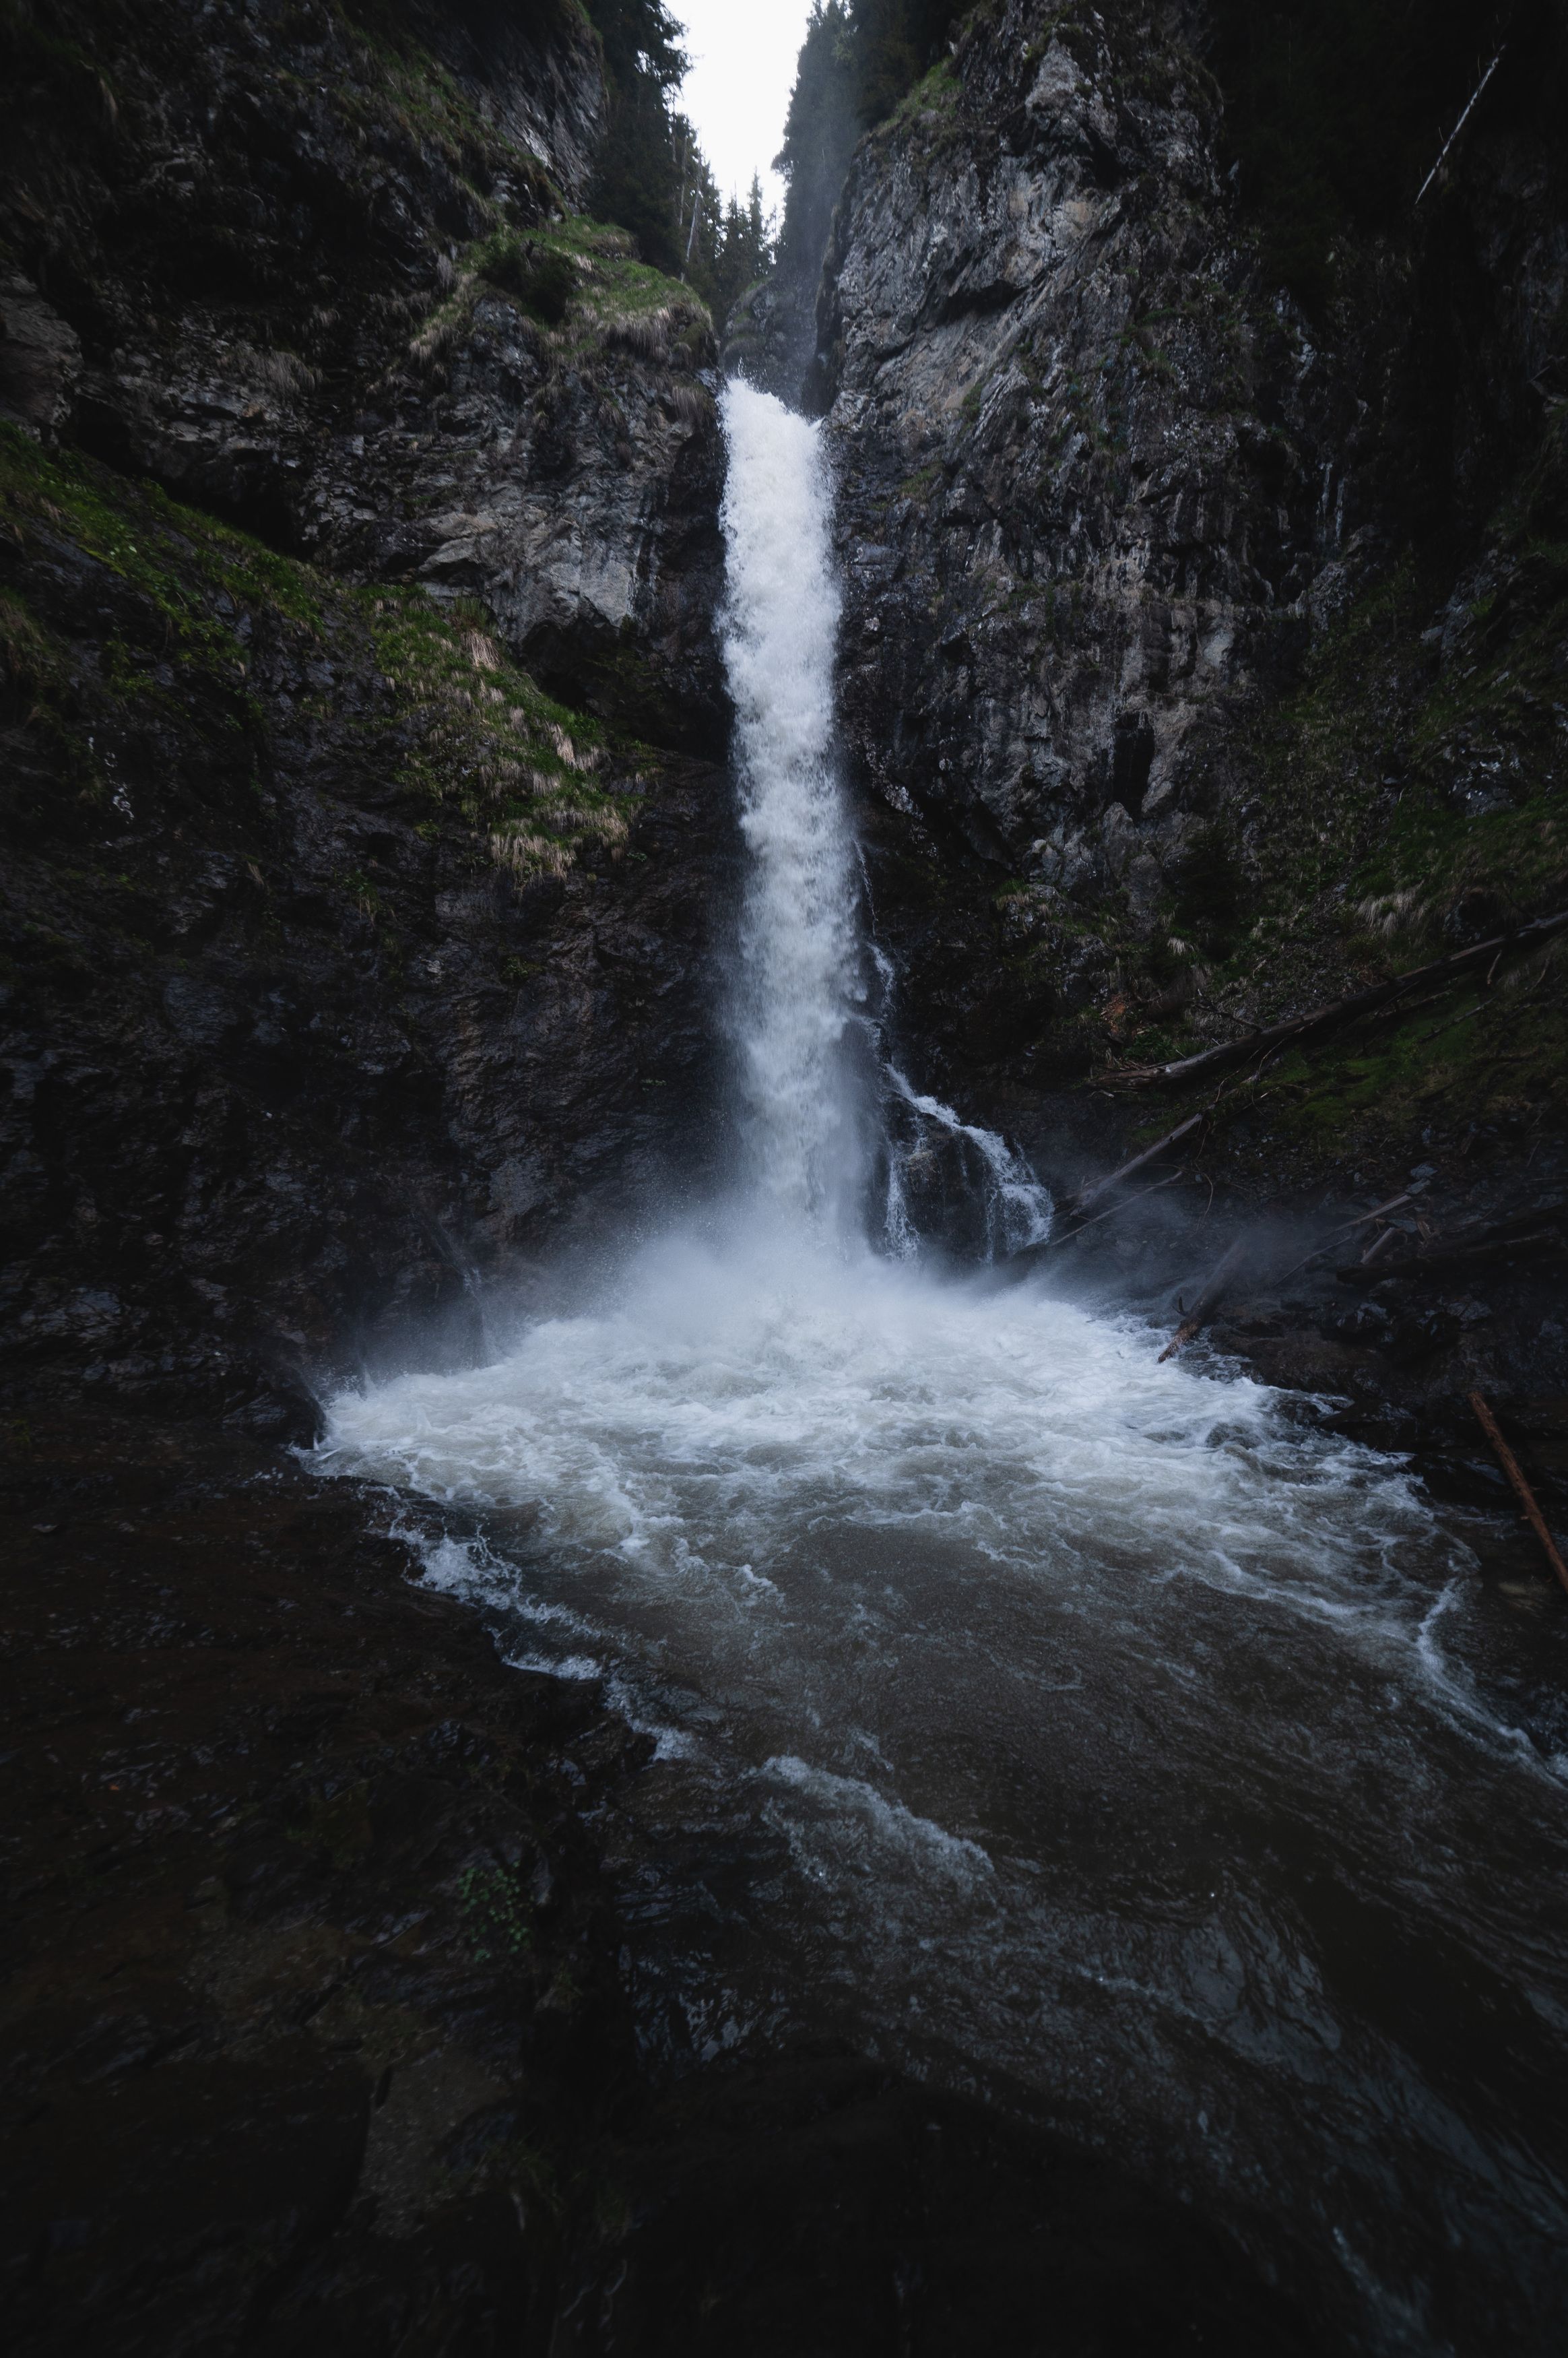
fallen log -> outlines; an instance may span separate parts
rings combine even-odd
[[[1561,1230],[1554,1227],[1512,1238],[1412,1255],[1368,1268],[1365,1261],[1335,1271],[1339,1282],[1377,1283],[1388,1279],[1408,1279],[1439,1271],[1463,1270],[1491,1264],[1519,1253],[1564,1245]]]
[[[1089,1228],[1119,1215],[1147,1196],[1173,1185],[1188,1174],[1183,1167],[1091,1217],[1055,1232],[1035,1244],[1024,1246],[1010,1257],[1010,1265],[1032,1263],[1059,1246],[1075,1240]]]
[[[1482,1393],[1475,1390],[1468,1394],[1469,1404],[1486,1433],[1560,1584],[1568,1593],[1568,1569],[1542,1514],[1528,1481],[1501,1433],[1493,1412]]]
[[[1114,1078],[1122,1086],[1143,1086],[1184,1080],[1247,1061],[1249,1057],[1310,1038],[1381,1008],[1415,989],[1509,956],[1525,955],[1530,948],[1568,928],[1568,912],[1563,911],[1428,965],[1234,1041],[1167,1064],[1117,1074]]]
[[[1068,1200],[1068,1207],[1075,1217],[1081,1216],[1104,1195],[1158,1159],[1210,1119],[1210,1109],[1206,1109],[1189,1118],[1121,1167],[1098,1182],[1080,1188]]]
[[[1447,157],[1496,71],[1508,45],[1503,42],[1483,73],[1477,85],[1416,196],[1414,206],[1419,208],[1428,190],[1438,177]]]
[[[1390,1261],[1383,1261],[1369,1272],[1366,1260],[1338,1268],[1335,1273],[1341,1282],[1378,1282],[1392,1277],[1410,1277],[1437,1270],[1476,1265],[1507,1257],[1510,1253],[1562,1242],[1568,1206],[1558,1205],[1515,1216],[1476,1234],[1457,1237]]]
[[[1332,1250],[1335,1245],[1375,1219],[1385,1217],[1413,1200],[1411,1194],[1407,1191],[1333,1231],[1324,1242],[1271,1282],[1277,1285],[1282,1285]]]
[[[1207,1323],[1219,1304],[1247,1251],[1248,1239],[1241,1238],[1233,1243],[1215,1270],[1191,1313],[1184,1317],[1175,1335],[1160,1356],[1159,1365],[1172,1357]]]

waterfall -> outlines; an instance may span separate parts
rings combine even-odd
[[[727,388],[722,411],[730,462],[721,515],[729,557],[723,654],[736,713],[742,830],[752,861],[741,928],[736,1013],[747,1110],[747,1143],[755,1182],[793,1224],[852,1228],[861,1182],[852,1069],[847,1044],[856,959],[854,850],[833,759],[833,660],[839,610],[829,543],[831,496],[817,428],[772,396],[736,381]]]
[[[1177,2188],[1238,2236],[1254,2234],[1265,2188],[1282,2241],[1327,2285],[1345,2282],[1401,2320],[1427,2296],[1401,2261],[1412,2218],[1494,2288],[1548,2265],[1568,2235],[1568,2202],[1529,2156],[1529,2138],[1554,2133],[1553,2024],[1568,2015],[1568,1979],[1540,1932],[1541,1876],[1563,1874],[1568,1722],[1504,1663],[1496,1605],[1405,1472],[1216,1368],[1162,1359],[1162,1333],[1084,1306],[1050,1265],[1005,1288],[975,1266],[1041,1234],[1050,1206],[1020,1154],[903,1076],[892,1040],[894,969],[879,944],[834,756],[829,487],[816,428],[741,386],[727,395],[730,672],[750,874],[732,1003],[750,1168],[738,1222],[647,1238],[569,1314],[531,1317],[503,1357],[462,1372],[413,1373],[332,1399],[319,1464],[418,1497],[428,1578],[480,1603],[516,1664],[604,1679],[606,1697],[654,1747],[617,1837],[640,2037],[670,2055],[762,2051],[787,2033],[839,2039],[954,2086],[1023,2090],[1041,2117],[1076,2133],[1087,2108],[1104,2149]],[[1416,1957],[1435,2031],[1400,2050],[1377,1956]],[[1402,2326],[1362,2348],[1437,2358],[1454,2342]],[[1519,2090],[1544,2091],[1522,2130]]]
[[[736,380],[725,391],[722,413],[730,461],[721,514],[729,563],[723,654],[735,712],[742,831],[752,859],[741,927],[735,1011],[746,1101],[746,1141],[753,1186],[793,1227],[858,1242],[868,1234],[895,1259],[914,1259],[927,1234],[971,1257],[996,1260],[1049,1234],[1050,1199],[1021,1155],[994,1132],[963,1121],[936,1098],[917,1092],[883,1053],[877,1017],[868,1011],[858,931],[859,871],[834,752],[833,665],[840,604],[830,556],[831,488],[816,427],[772,396]],[[863,1075],[880,1065],[881,1135],[870,1152]],[[892,999],[892,964],[877,954],[884,999]],[[867,1200],[875,1163],[882,1174],[876,1204]]]

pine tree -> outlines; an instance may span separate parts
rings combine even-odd
[[[936,58],[959,8],[959,0],[815,0],[799,57],[781,152],[774,164],[789,183],[779,254],[781,268],[807,283],[815,280],[827,247],[832,216],[855,144],[863,129],[881,118]]]
[[[603,49],[610,95],[609,119],[589,197],[591,211],[630,231],[644,261],[675,275],[682,266],[678,238],[681,168],[668,95],[687,71],[687,60],[679,45],[680,30],[661,0],[586,0]]]
[[[848,0],[859,111],[863,125],[881,120],[935,61],[962,5],[962,0]]]
[[[798,278],[815,282],[826,249],[833,211],[860,127],[851,22],[845,0],[815,0],[800,53],[781,149],[773,167],[787,179],[788,190],[779,252],[780,268]]]

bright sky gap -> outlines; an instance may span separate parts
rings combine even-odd
[[[810,0],[675,0],[671,12],[682,25],[692,66],[676,102],[692,122],[721,196],[745,196],[754,172],[761,176],[766,210],[782,209],[785,185],[771,167],[780,148],[797,58],[810,10]]]

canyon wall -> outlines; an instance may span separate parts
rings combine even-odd
[[[1093,1069],[1173,1056],[1568,898],[1559,818],[1563,674],[1564,182],[1552,109],[1563,78],[1560,34],[1528,14],[1454,156],[1418,211],[1413,184],[1374,231],[1345,231],[1314,317],[1286,287],[1227,155],[1249,126],[1215,76],[1209,11],[1007,4],[971,12],[946,55],[857,150],[835,219],[806,395],[826,412],[838,470],[846,597],[843,713],[872,854],[879,919],[905,967],[905,1022],[945,1083],[1021,1120],[1049,1092]],[[1282,1168],[1402,1151],[1429,1121],[1401,1074],[1396,1112],[1369,1144],[1356,1117],[1275,1141]],[[1513,1098],[1556,1091],[1562,1040],[1549,1030]],[[1465,1073],[1444,1120],[1487,1127],[1492,1087]]]
[[[9,961],[4,984],[8,1134],[6,1331],[24,1386],[59,1374],[136,1399],[199,1399],[271,1426],[308,1425],[308,1381],[415,1332],[474,1347],[474,1282],[710,1178],[717,1072],[708,956],[728,906],[730,819],[714,614],[721,568],[713,331],[701,305],[579,211],[606,101],[598,49],[579,13],[140,5],[6,21],[10,166],[0,202],[4,707]]]
[[[609,106],[603,56],[576,0],[66,0],[0,9],[0,1119],[14,1900],[5,2078],[18,2123],[3,2265],[28,2349],[787,2348],[840,2315],[843,2347],[903,2334],[912,2235],[938,2312],[1001,2348],[1037,2330],[1044,2265],[1067,2315],[1136,2313],[1141,2343],[1196,2331],[1222,2348],[1290,2347],[1293,2325],[1223,2248],[1095,2165],[836,2053],[651,2095],[623,1997],[624,1951],[650,1920],[611,1921],[600,1855],[634,1856],[617,1795],[649,1745],[583,1685],[504,1669],[466,1607],[410,1584],[418,1520],[291,1463],[324,1379],[493,1349],[503,1314],[722,1177],[727,1152],[719,986],[738,866],[715,617],[721,589],[716,323],[587,210]],[[1130,1087],[1137,1070],[1568,901],[1561,790],[1568,700],[1568,205],[1557,19],[1521,5],[1487,98],[1430,193],[1346,228],[1314,287],[1292,283],[1247,175],[1266,139],[1227,62],[1223,6],[994,0],[852,155],[814,309],[802,270],[747,296],[730,355],[823,415],[838,481],[843,729],[873,921],[897,968],[890,1024],[913,1084],[1020,1135],[1054,1182],[1119,1160],[1211,1098]],[[1227,1090],[1173,1230],[1210,1265],[1217,1220],[1431,1185],[1475,1211],[1562,1193],[1568,1029],[1544,961]],[[1414,1445],[1400,1389],[1445,1395],[1444,1444],[1482,1503],[1464,1387],[1568,1385],[1568,1316],[1543,1260],[1411,1299],[1321,1287],[1315,1307],[1217,1336],[1271,1379],[1361,1398],[1368,1439]],[[1141,1244],[1096,1228],[1125,1304]]]
[[[582,211],[607,103],[600,54],[579,11],[218,7],[142,0],[125,10],[6,18],[9,172],[0,195],[6,795],[11,852],[9,1330],[25,1364],[165,1392],[222,1370],[230,1406],[302,1416],[301,1373],[441,1325],[471,1348],[477,1283],[712,1183],[723,1073],[710,961],[729,925],[733,846],[714,617],[721,585],[717,341],[702,306]],[[1224,82],[1223,9],[1006,4],[965,16],[946,56],[854,151],[829,242],[804,396],[827,417],[845,586],[841,707],[878,927],[898,959],[898,1047],[918,1081],[1022,1133],[1057,1177],[1125,1132],[1083,1084],[1197,1047],[1552,907],[1568,895],[1559,818],[1564,624],[1563,168],[1552,129],[1562,42],[1530,13],[1434,189],[1342,235],[1312,306],[1292,290],[1241,173],[1249,100]],[[1527,1157],[1562,1120],[1563,1022],[1548,992],[1520,1014],[1503,1072],[1481,1033],[1320,1066],[1220,1150],[1233,1182],[1277,1193],[1451,1147]],[[751,294],[731,324],[729,362],[782,382],[802,352],[799,270]]]

